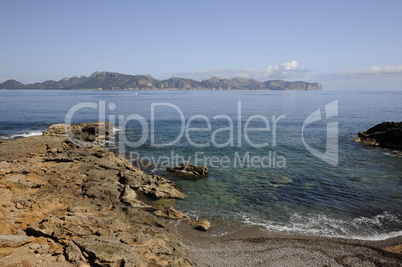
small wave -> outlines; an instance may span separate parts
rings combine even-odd
[[[263,221],[257,219],[244,214],[242,215],[244,223],[262,227],[269,231],[273,231],[304,234],[320,236],[352,239],[371,240],[383,240],[395,237],[402,236],[402,229],[401,231],[402,222],[397,215],[386,212],[370,218],[361,217],[350,220],[338,219],[332,218],[326,215],[318,214],[310,214],[306,216],[299,213],[294,213],[287,222]]]
[[[17,138],[26,138],[26,137],[42,135],[42,131],[30,131],[23,133],[13,134],[9,136],[0,136],[0,139],[5,140],[9,140]]]
[[[401,158],[402,156],[402,152],[400,151],[394,151],[390,152],[384,152],[384,155],[397,158]]]

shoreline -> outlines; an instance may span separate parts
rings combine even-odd
[[[128,259],[124,256],[106,255],[116,262],[123,260],[163,265],[188,266],[195,264],[199,266],[243,266],[247,265],[260,266],[308,266],[327,265],[339,266],[368,263],[368,266],[379,263],[389,266],[398,266],[402,261],[402,236],[379,241],[349,239],[265,231],[256,226],[242,226],[240,230],[233,230],[232,225],[227,225],[229,234],[217,235],[214,231],[206,232],[195,231],[187,222],[158,218],[152,213],[155,208],[135,199],[128,200],[128,196],[121,172],[126,170],[136,173],[132,178],[137,180],[139,191],[150,192],[142,183],[152,178],[149,174],[144,173],[137,168],[126,166],[127,161],[98,146],[84,149],[70,145],[55,129],[54,136],[37,136],[0,141],[0,163],[4,165],[0,168],[1,218],[10,220],[9,224],[1,221],[3,229],[0,234],[12,239],[17,236],[28,240],[14,247],[0,246],[0,263],[16,264],[35,256],[44,263],[59,266],[77,266],[86,262],[90,265],[99,264],[100,257],[105,251],[95,246],[96,242],[117,248],[126,242],[131,248],[124,246],[123,251],[133,249],[134,258]],[[119,236],[120,231],[126,235],[137,235],[146,231],[152,231],[152,235],[139,243],[127,240]],[[108,179],[98,184],[101,173],[94,173],[90,169],[97,169],[115,175],[118,180]],[[77,234],[76,227],[86,226],[93,216],[101,224],[93,223],[88,230]],[[166,194],[164,186],[175,188],[173,182],[165,181],[154,188]],[[68,250],[78,246],[82,252],[74,260]],[[63,232],[58,233],[60,219],[68,224],[63,226]],[[38,247],[42,245],[49,248],[46,252],[38,253]],[[140,249],[136,248],[146,240],[153,240]],[[125,230],[124,225],[129,225],[137,231]],[[93,180],[87,180],[84,175],[94,175]],[[122,225],[117,229],[112,225],[116,222]],[[143,249],[153,251],[150,255],[145,254]],[[113,221],[103,218],[106,213]],[[85,164],[75,170],[75,165]],[[133,220],[125,216],[139,217]],[[90,256],[89,252],[99,254]],[[105,182],[111,183],[105,188]],[[159,247],[161,243],[165,244],[163,248]],[[127,207],[126,201],[132,202]],[[217,229],[219,224],[211,227]],[[103,227],[110,230],[104,232]],[[161,256],[156,251],[162,251]]]
[[[260,226],[247,224],[234,221],[232,221],[224,225],[215,224],[212,220],[211,227],[207,232],[197,232],[191,231],[192,229],[187,227],[185,223],[181,221],[175,221],[171,222],[168,222],[169,229],[178,236],[186,240],[193,241],[224,241],[234,239],[263,238],[284,238],[317,239],[340,240],[346,240],[355,243],[363,243],[375,245],[381,245],[382,247],[391,246],[394,244],[402,244],[402,235],[392,236],[380,239],[381,238],[361,238],[342,236],[329,236],[306,233],[298,232],[267,230]]]
[[[391,247],[393,246],[402,245],[402,236],[392,237],[380,240],[357,239],[353,238],[339,237],[322,236],[307,234],[273,231],[269,231],[259,228],[261,227],[250,225],[244,225],[242,228],[236,229],[231,232],[227,232],[220,235],[212,234],[209,232],[195,232],[189,225],[182,221],[167,221],[167,225],[170,231],[180,238],[189,242],[224,242],[234,240],[261,239],[270,240],[268,239],[311,240],[326,240],[330,241],[364,245],[379,248]],[[402,257],[402,250],[401,255]]]
[[[307,235],[265,231],[256,226],[247,226],[243,228],[221,236],[212,236],[208,233],[195,232],[182,222],[171,221],[167,223],[169,230],[182,240],[185,246],[190,252],[190,256],[195,262],[197,266],[290,266],[375,266],[399,266],[402,262],[402,236],[375,241]]]

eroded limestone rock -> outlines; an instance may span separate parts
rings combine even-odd
[[[137,199],[137,195],[145,194],[155,198],[182,198],[186,195],[171,181],[162,177],[148,174],[133,166],[126,160],[98,146],[81,146],[68,140],[59,126],[53,128],[52,133],[42,136],[35,136],[0,143],[1,186],[0,195],[0,234],[20,236],[25,232],[29,237],[12,237],[18,247],[10,249],[10,239],[0,253],[3,256],[22,251],[33,254],[29,257],[45,259],[47,263],[56,262],[61,252],[71,264],[81,265],[120,266],[124,263],[126,267],[138,264],[144,266],[159,265],[188,266],[192,263],[187,258],[187,254],[176,237],[170,234],[162,221],[152,213],[155,209]],[[24,242],[32,236],[41,241],[31,245]],[[4,263],[0,260],[0,266]]]

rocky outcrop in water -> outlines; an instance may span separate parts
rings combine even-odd
[[[402,122],[383,122],[371,128],[366,131],[360,132],[358,134],[358,138],[354,141],[369,146],[374,146],[387,148],[399,150],[402,150]]]
[[[166,170],[173,173],[173,174],[190,178],[200,178],[205,177],[208,173],[208,169],[207,167],[202,165],[198,165],[198,166],[187,163],[181,163],[177,166],[173,167],[168,167]]]
[[[171,181],[156,175],[148,175],[127,161],[99,146],[81,146],[70,141],[63,130],[65,126],[57,125],[51,127],[44,135],[8,141],[0,141],[0,267],[9,264],[20,266],[189,266],[191,263],[179,240],[169,232],[163,220],[158,219],[153,213],[159,210],[142,201],[144,197],[152,199],[161,198],[184,198],[185,194]],[[70,126],[78,140],[85,142],[99,140],[99,123]],[[159,211],[157,215],[165,215],[169,218],[185,215],[168,211]]]

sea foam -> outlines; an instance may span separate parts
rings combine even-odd
[[[42,131],[34,130],[33,131],[29,131],[22,133],[17,133],[9,135],[4,136],[0,136],[0,139],[5,140],[9,140],[17,138],[24,138],[32,136],[37,136],[42,135]]]

